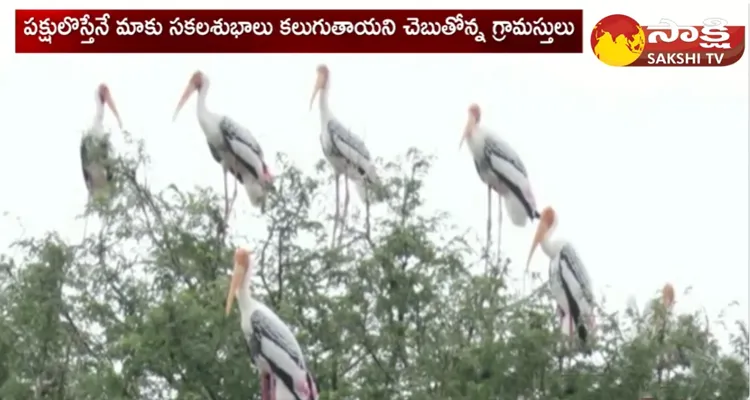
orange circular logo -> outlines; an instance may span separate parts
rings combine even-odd
[[[620,14],[616,14],[605,17],[597,23],[592,31],[590,40],[592,49],[594,53],[601,62],[611,66],[626,66],[631,64],[639,58],[645,46],[645,35],[642,27],[637,21],[625,15]]]

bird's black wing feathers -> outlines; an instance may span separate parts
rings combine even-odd
[[[211,154],[213,158],[216,162],[221,164],[222,160],[220,155],[217,149],[209,143],[207,143],[208,146]]]
[[[207,143],[208,146],[213,159],[217,162],[217,163],[222,164],[222,159],[220,154],[218,150],[213,146],[209,143]],[[237,173],[234,169],[230,167],[228,170],[231,175],[240,183],[243,184],[243,180],[241,175]]]
[[[481,175],[480,163],[475,160],[474,162],[475,168],[477,172],[477,173]]]
[[[497,157],[509,163],[525,177],[528,177],[527,170],[519,156],[510,148],[508,144],[496,140],[488,137],[486,140],[485,152],[485,156],[489,165],[492,165],[491,160],[492,156]]]
[[[268,168],[264,161],[264,154],[260,145],[248,130],[227,117],[223,117],[219,125],[223,136],[226,149],[233,154],[235,158],[255,179],[259,179],[261,174],[268,174]],[[248,149],[258,157],[263,164],[259,167],[263,170],[258,171],[256,167],[249,162],[245,148]],[[238,174],[233,173],[236,177]]]
[[[86,185],[88,190],[91,191],[92,184],[90,175],[86,168],[86,167],[90,162],[89,156],[87,148],[85,139],[81,141],[80,150],[81,166],[84,179]]]
[[[82,170],[87,187],[90,191],[92,183],[91,177],[87,169],[88,166],[94,163],[102,166],[105,170],[107,182],[111,182],[114,175],[113,160],[111,160],[111,148],[108,136],[99,137],[87,135],[82,138],[80,148],[80,153]]]
[[[371,162],[371,155],[364,142],[362,139],[355,135],[336,120],[332,119],[328,121],[327,126],[328,134],[332,136],[332,141],[336,150],[340,153],[341,149],[336,148],[338,140],[344,143],[366,160]]]
[[[108,138],[104,138],[99,143],[102,160],[106,173],[107,182],[112,182],[114,177],[114,168],[113,161],[111,157],[111,149],[110,142]]]
[[[256,311],[250,316],[254,334],[257,335],[259,347],[260,347],[260,339],[263,338],[268,339],[281,349],[283,349],[294,362],[296,364],[304,368],[305,364],[302,355],[297,352],[294,345],[278,335],[271,328],[271,321],[261,312]],[[262,351],[260,348],[257,350]]]
[[[560,255],[561,261],[566,264],[580,286],[584,299],[593,305],[595,302],[592,285],[589,277],[582,264],[581,260],[573,246],[567,244],[561,248]]]
[[[246,137],[242,133],[242,131],[246,130],[227,117],[223,117],[220,122],[220,129],[223,134],[226,141],[235,140],[250,148],[254,152],[263,158],[263,151],[259,144],[253,139]],[[230,143],[227,143],[227,147],[231,149]]]

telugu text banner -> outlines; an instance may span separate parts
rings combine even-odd
[[[583,53],[583,10],[16,10],[16,53]]]

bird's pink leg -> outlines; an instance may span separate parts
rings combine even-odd
[[[496,257],[500,257],[501,248],[502,228],[502,221],[503,217],[502,206],[502,196],[498,195],[498,224],[497,243],[496,248],[497,246],[497,252]]]
[[[339,221],[339,216],[340,196],[339,191],[340,183],[339,185],[340,179],[340,175],[336,173],[335,180],[335,210],[334,219],[333,230],[332,234],[331,247],[334,247],[336,242],[336,237],[337,229]]]
[[[486,247],[487,257],[489,261],[489,251],[491,244],[491,231],[492,227],[491,220],[491,200],[492,190],[490,185],[487,185],[487,213],[486,236]]]
[[[267,384],[266,375],[265,373],[261,373],[260,379],[260,383],[261,389],[260,388],[261,394],[261,400],[268,400],[267,394],[268,390]]]
[[[224,188],[225,210],[224,217],[225,229],[227,225],[228,227],[229,205],[228,191],[227,172],[228,172],[226,168],[224,166],[223,171],[223,182]]]
[[[276,391],[277,379],[273,376],[269,374],[268,373],[269,391],[269,399],[272,400],[276,400]]]
[[[576,336],[577,330],[575,326],[574,321],[572,317],[568,317],[569,326],[569,330],[571,337],[575,337]]]
[[[345,192],[343,211],[341,221],[341,230],[339,234],[339,245],[346,226],[346,221],[348,213],[349,199],[350,198],[349,191],[349,179],[345,176],[344,180]]]
[[[270,375],[267,373],[263,372],[260,377],[261,383],[261,400],[271,400],[270,397]]]
[[[233,194],[228,206],[228,210],[227,219],[228,219],[231,213],[238,194],[238,184],[237,179],[234,179],[234,185]]]
[[[370,232],[370,195],[371,191],[370,190],[366,190],[365,195],[365,216],[366,232],[369,238]]]

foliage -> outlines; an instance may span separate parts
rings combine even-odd
[[[483,260],[484,250],[467,241],[445,214],[426,213],[423,204],[422,182],[432,159],[412,149],[395,161],[381,165],[386,200],[372,207],[372,215],[352,211],[339,245],[331,247],[332,212],[330,170],[322,163],[309,175],[281,155],[276,158],[281,170],[265,214],[251,225],[265,230],[262,240],[250,243],[241,238],[225,237],[221,217],[224,203],[208,188],[152,190],[136,175],[148,165],[142,148],[131,142],[134,152],[117,160],[117,184],[109,204],[93,204],[86,214],[102,216],[102,229],[74,245],[54,233],[38,238],[22,238],[13,246],[24,256],[0,259],[0,400],[53,399],[58,400],[139,399],[258,399],[258,374],[250,367],[236,314],[226,318],[222,312],[232,251],[238,245],[254,251],[255,293],[292,326],[308,354],[308,361],[317,378],[323,400],[431,399],[638,399],[648,393],[659,399],[743,400],[748,394],[748,332],[743,322],[731,340],[732,348],[722,351],[701,315],[674,315],[656,300],[644,313],[632,306],[624,315],[602,313],[593,357],[574,355],[559,334],[552,306],[543,289],[521,300],[504,285],[508,262]]]

